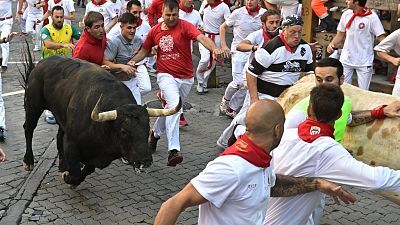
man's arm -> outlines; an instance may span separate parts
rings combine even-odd
[[[105,28],[106,33],[107,32],[110,31],[112,27],[116,24],[118,19],[116,18],[118,17],[114,17],[110,22]]]
[[[214,42],[209,38],[202,34],[201,34],[196,37],[196,40],[199,42],[212,53],[214,58],[216,59],[219,58],[222,53],[223,52],[218,49],[217,48]]]
[[[386,36],[383,34],[376,37],[376,39],[380,42],[384,40]]]
[[[140,62],[142,60],[146,57],[150,55],[150,51],[142,47],[138,53],[128,62],[128,65],[133,66],[137,63],[135,62]]]
[[[199,205],[204,203],[208,201],[196,190],[196,188],[190,183],[189,183],[178,193],[163,203],[155,219],[154,225],[171,225],[175,224],[181,212],[187,208],[193,206]]]
[[[70,12],[70,14],[65,16],[64,19],[71,20],[69,21],[74,21],[75,19],[75,12]]]
[[[245,39],[241,41],[236,47],[237,50],[243,52],[248,52],[257,50],[258,46],[252,44],[250,40]]]
[[[68,48],[71,50],[72,50],[76,47],[71,43],[61,43],[53,42],[51,39],[50,33],[46,27],[43,27],[41,31],[41,35],[42,41],[45,47],[49,49],[55,50],[63,48]]]
[[[357,199],[349,193],[345,191],[339,186],[328,181],[323,179],[308,177],[294,177],[276,174],[276,179],[275,186],[271,190],[271,197],[287,197],[306,193],[315,191],[319,191],[332,197],[333,197],[336,203],[340,205],[338,198],[340,198],[345,204],[354,203]]]
[[[220,27],[220,31],[219,29],[220,35],[220,43],[223,56],[223,57],[228,58],[230,54],[230,50],[226,43],[226,30],[228,27],[227,23],[225,21]]]
[[[352,120],[348,126],[352,127],[367,123],[380,118],[377,118],[373,112],[373,111],[378,109],[374,109],[372,110],[353,111],[351,112],[352,116]],[[400,117],[400,101],[396,101],[392,103],[383,108],[383,114],[382,118],[387,117],[393,118]]]
[[[252,75],[248,72],[246,72],[246,77],[247,85],[250,96],[250,102],[251,104],[259,100],[258,94],[257,83],[257,77],[256,77]]]
[[[400,57],[394,57],[385,52],[381,51],[376,51],[378,56],[379,57],[388,62],[394,65],[395,66],[399,66],[400,64]]]
[[[338,44],[342,42],[342,41],[345,37],[346,33],[345,32],[337,31],[337,33],[330,43],[327,47],[327,52],[329,53],[333,53],[335,49],[336,47],[337,49]]]

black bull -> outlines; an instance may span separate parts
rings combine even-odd
[[[175,109],[164,110],[147,108],[137,104],[130,90],[122,83],[116,80],[113,75],[96,65],[79,60],[57,56],[53,56],[41,61],[35,67],[29,54],[27,67],[24,79],[26,87],[25,98],[26,121],[24,125],[26,142],[26,151],[23,162],[26,170],[32,170],[34,163],[32,148],[32,142],[33,132],[44,109],[50,110],[54,115],[59,126],[57,137],[57,146],[59,157],[59,171],[63,172],[63,179],[67,184],[78,185],[90,174],[94,172],[95,168],[105,168],[114,160],[123,156],[135,168],[149,167],[152,162],[152,154],[148,149],[149,123],[149,116],[164,116],[176,113],[181,108],[181,101]]]

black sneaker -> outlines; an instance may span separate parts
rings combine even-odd
[[[152,131],[150,135],[148,144],[150,152],[152,153],[150,154],[154,154],[156,150],[157,146],[157,143],[160,138],[156,138],[154,135],[154,131]]]
[[[0,142],[4,142],[6,138],[5,139],[4,128],[2,127],[0,127]]]
[[[183,161],[183,157],[181,153],[175,149],[171,150],[170,149],[169,153],[167,166],[170,166],[175,167],[175,166]]]
[[[1,66],[1,73],[5,73],[7,70],[8,69],[7,66]]]

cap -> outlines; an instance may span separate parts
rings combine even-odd
[[[295,14],[291,15],[290,15],[284,18],[284,20],[282,22],[281,26],[284,27],[292,26],[297,25],[303,26],[304,24],[304,23],[303,19],[299,16]]]

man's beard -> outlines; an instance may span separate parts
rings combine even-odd
[[[63,27],[63,23],[57,24],[59,23],[53,23],[53,27],[59,30]]]
[[[274,29],[276,30],[269,31],[268,29],[266,33],[271,37],[271,39],[275,37],[279,34],[279,29]]]

